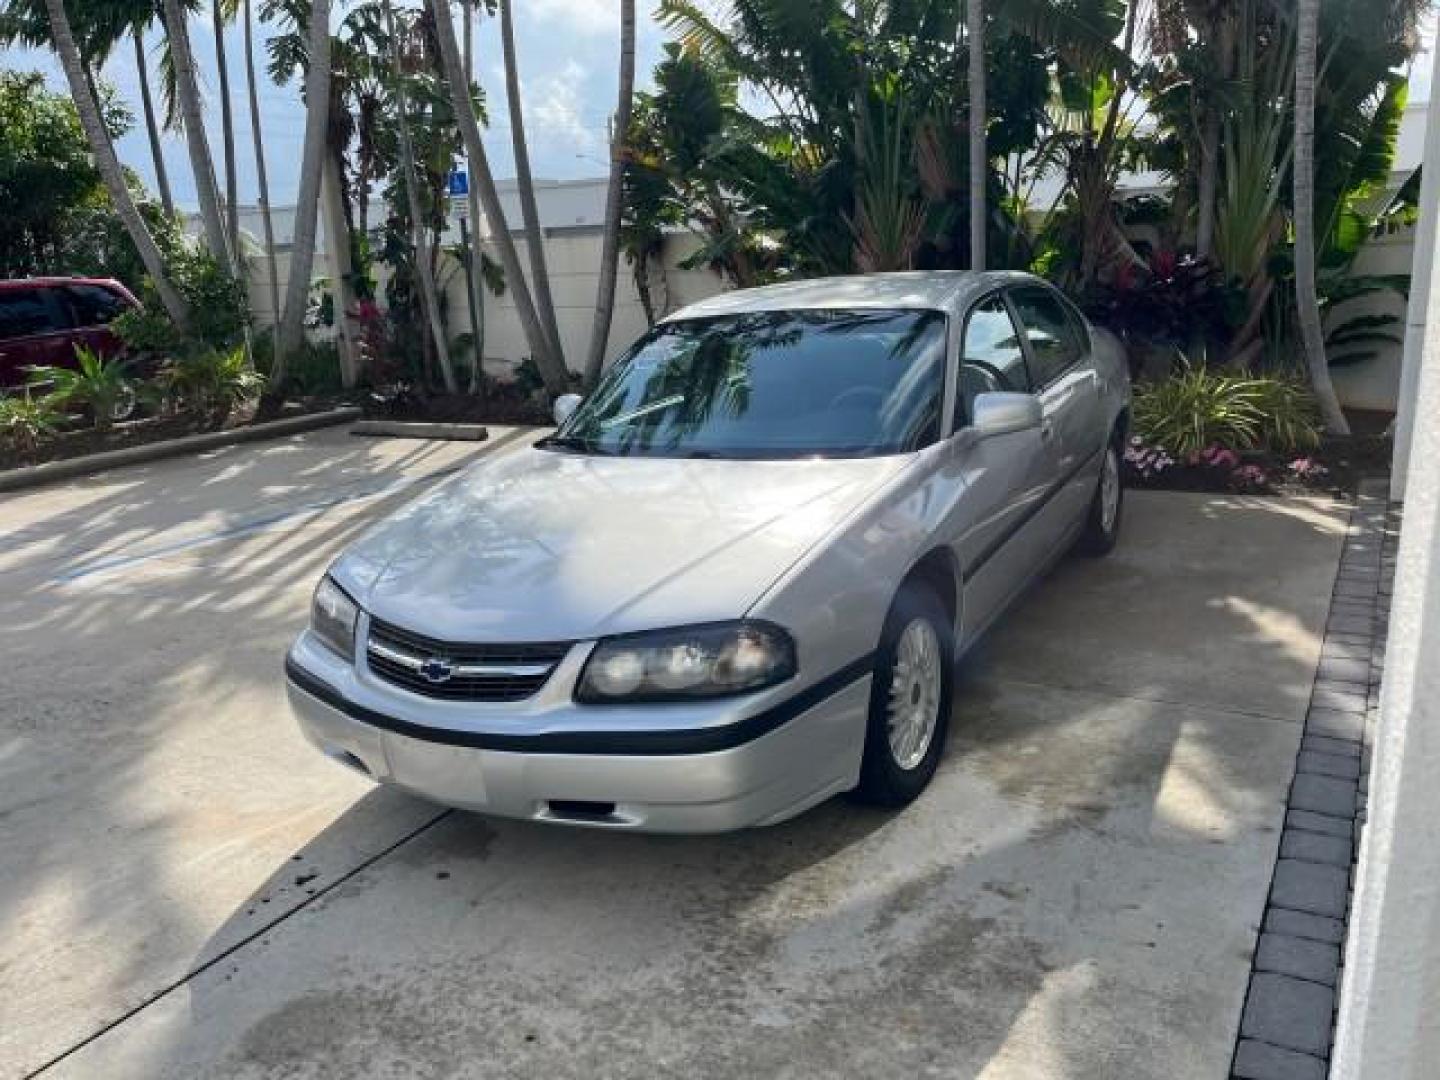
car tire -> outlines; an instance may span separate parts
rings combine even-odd
[[[1076,545],[1078,552],[1091,557],[1102,557],[1109,554],[1116,546],[1123,516],[1124,490],[1119,441],[1112,439],[1105,448],[1101,474],[1094,497],[1088,510],[1085,525]]]
[[[898,807],[911,803],[927,787],[938,766],[947,734],[954,677],[954,639],[952,621],[933,590],[912,581],[901,588],[889,612],[876,655],[860,781],[853,795],[860,801],[875,805]]]

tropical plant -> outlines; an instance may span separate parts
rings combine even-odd
[[[1279,376],[1252,377],[1187,365],[1171,378],[1136,385],[1133,407],[1133,427],[1136,436],[1147,446],[1159,447],[1183,459],[1215,445],[1245,451],[1258,449],[1289,450],[1309,449],[1319,444],[1319,417],[1312,397],[1299,382]]]
[[[202,349],[168,359],[158,368],[153,382],[168,408],[189,411],[214,426],[222,423],[236,407],[259,398],[265,386],[266,378],[251,365],[243,345],[227,349]]]
[[[563,368],[565,364],[563,346],[559,335],[534,190],[525,130],[513,25],[513,0],[498,0],[507,103],[519,201],[531,268],[531,279],[538,314],[545,332],[552,361]]]
[[[184,326],[177,325],[155,301],[152,282],[147,279],[140,290],[141,306],[118,316],[110,326],[132,354],[147,360],[154,360],[211,349],[227,349],[242,343],[251,318],[245,286],[228,273],[208,251],[179,248],[172,254],[170,263],[176,287],[193,316]]]
[[[161,10],[167,36],[174,76],[174,94],[182,120],[181,124],[191,165],[206,243],[217,260],[230,273],[234,274],[235,262],[221,210],[212,157],[203,124],[203,113],[197,71],[190,43],[186,7],[180,0],[161,0]]]
[[[1229,284],[1214,264],[1189,254],[1161,251],[1150,253],[1142,263],[1122,265],[1107,281],[1097,284],[1084,298],[1084,309],[1092,319],[1116,333],[1136,352],[1155,345],[1165,346],[1186,357],[1221,356],[1237,321],[1244,316],[1246,300],[1244,291]]]
[[[142,103],[142,111],[158,192],[167,217],[173,218],[175,214],[175,205],[169,179],[168,169],[160,140],[160,127],[151,90],[144,35],[151,18],[143,16],[135,21],[130,30],[133,47],[137,81]],[[147,14],[153,17],[153,7]]]
[[[968,114],[969,141],[970,231],[970,265],[973,270],[985,270],[987,259],[986,247],[988,214],[987,207],[987,191],[989,183],[988,122],[986,95],[986,52],[985,9],[983,0],[967,0],[967,36],[969,109]]]
[[[426,243],[415,156],[411,131],[403,54],[407,38],[397,34],[393,11],[387,4],[386,15],[390,41],[396,122],[400,150],[399,169],[408,216],[409,236],[419,293],[429,329],[432,344],[445,388],[450,394],[458,391],[458,385],[450,359],[447,338],[437,292],[431,246]]]
[[[330,98],[330,0],[312,0],[307,11],[291,10],[287,16],[294,40],[303,44],[303,55],[296,57],[293,69],[304,71],[305,131],[295,223],[285,301],[276,335],[275,362],[268,388],[273,393],[284,389],[286,357],[301,346],[314,261],[322,160],[327,144]]]
[[[27,394],[0,396],[0,440],[22,454],[33,452],[42,440],[55,434],[64,423],[65,413],[49,395],[33,395]]]
[[[61,61],[81,125],[89,142],[95,165],[104,183],[116,213],[124,224],[153,283],[157,298],[175,323],[182,326],[188,321],[189,312],[183,300],[170,281],[160,252],[142,217],[130,192],[126,176],[119,163],[112,140],[73,34],[63,0],[46,0],[52,45]]]
[[[252,0],[242,0],[241,15],[243,20],[244,48],[248,104],[265,256],[267,265],[272,317],[279,319],[281,312],[279,276],[270,199],[270,192],[259,102],[258,81],[254,47]]]
[[[543,375],[546,391],[555,397],[568,391],[569,375],[563,364],[547,348],[549,339],[539,318],[505,218],[480,134],[475,103],[468,91],[469,83],[455,37],[448,7],[437,0],[426,0],[427,10],[431,13],[446,80],[472,173],[471,182],[476,186],[497,247],[522,328]]]
[[[594,317],[582,384],[592,389],[598,380],[609,340],[613,314],[621,235],[625,164],[623,148],[630,129],[634,91],[635,45],[635,0],[620,0],[620,50],[618,106],[614,117],[600,269]]]
[[[1315,197],[1315,101],[1317,77],[1320,0],[1299,0],[1295,72],[1294,163],[1295,267],[1297,314],[1303,340],[1311,384],[1328,430],[1333,434],[1349,435],[1349,426],[1336,395],[1325,350],[1324,334],[1317,287],[1317,255]]]
[[[33,390],[44,390],[56,405],[82,406],[89,413],[96,429],[108,429],[115,420],[128,416],[133,409],[135,400],[135,387],[129,375],[128,364],[122,357],[104,357],[86,346],[76,346],[75,351],[75,366],[29,365],[27,384]]]

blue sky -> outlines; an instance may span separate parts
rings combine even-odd
[[[605,174],[607,120],[615,106],[618,52],[618,0],[517,0],[516,11],[517,39],[532,169],[537,178],[565,179]],[[296,86],[276,87],[266,80],[261,92],[272,200],[276,205],[294,203],[305,117]],[[477,22],[477,74],[489,97],[492,125],[487,134],[487,148],[497,177],[514,175],[497,23],[491,18]],[[240,200],[245,203],[255,202],[256,189],[249,137],[240,29],[230,29],[226,46],[232,68],[232,94],[236,111]],[[219,136],[213,36],[207,16],[191,23],[192,44],[206,81],[207,121],[218,159]],[[650,19],[655,0],[638,0],[637,82],[644,87],[660,55],[665,33]],[[166,158],[174,196],[183,206],[195,206],[194,190],[182,139],[166,136]],[[57,89],[66,89],[58,64],[47,51],[0,50],[0,67],[42,71]],[[139,111],[132,49],[122,49],[103,75]],[[120,142],[120,156],[153,187],[153,170],[146,140],[137,116],[137,129]],[[1429,99],[1430,58],[1424,56],[1415,63],[1411,102]],[[1433,40],[1434,25],[1427,19],[1426,40]]]
[[[618,56],[618,0],[520,0],[516,4],[516,32],[532,170],[537,177],[562,179],[605,174],[607,121],[615,106]],[[305,117],[297,86],[276,87],[266,80],[260,89],[272,202],[278,206],[293,202],[296,196]],[[497,21],[484,17],[476,23],[476,71],[489,99],[492,123],[486,137],[492,168],[499,178],[514,175]],[[153,187],[155,177],[141,121],[133,49],[124,48],[106,65],[103,75],[134,108],[138,125],[119,145],[120,157]],[[250,145],[241,30],[233,26],[227,38],[233,105],[236,112],[240,201],[255,202],[256,184]],[[211,141],[219,165],[218,89],[214,75],[214,42],[208,17],[191,22],[192,45],[203,74]],[[645,85],[660,56],[664,32],[648,18],[653,0],[638,0],[637,82]],[[165,150],[169,177],[178,203],[194,207],[194,188],[182,139],[167,135]],[[59,65],[47,51],[0,50],[0,68],[42,71],[57,89],[66,89]],[[152,48],[160,41],[158,30],[152,34]]]

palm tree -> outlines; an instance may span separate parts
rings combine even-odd
[[[225,22],[235,14],[234,0],[229,0],[228,10],[222,6],[222,0],[212,0],[212,21],[218,77],[222,127],[223,164],[225,176],[225,201],[226,227],[230,248],[240,269],[241,254],[239,242],[238,203],[238,188],[233,113],[230,92],[228,61],[224,38]]]
[[[271,308],[277,327],[281,312],[278,273],[261,119],[258,99],[257,76],[253,43],[253,22],[251,0],[243,0],[244,47],[251,132],[257,173],[258,197],[268,271]]]
[[[498,247],[507,283],[513,294],[519,319],[548,394],[557,396],[569,390],[569,377],[564,365],[552,352],[520,264],[519,256],[508,228],[485,151],[448,9],[442,0],[425,0],[433,16],[447,82],[473,176],[471,180],[479,192],[491,232]]]
[[[294,234],[284,308],[277,337],[274,364],[268,386],[272,394],[284,386],[288,358],[301,345],[310,290],[315,248],[320,184],[323,160],[327,145],[331,38],[329,27],[330,0],[313,0],[307,30],[307,58],[304,87],[306,121]],[[332,238],[331,242],[340,242],[341,238]]]
[[[212,159],[203,125],[201,102],[188,33],[186,11],[179,0],[163,0],[162,16],[167,32],[175,80],[175,92],[192,167],[206,243],[215,259],[233,275],[234,269],[227,233],[222,219]]]
[[[188,324],[189,312],[186,303],[170,281],[160,252],[131,195],[80,55],[62,0],[45,0],[52,44],[61,61],[81,123],[91,147],[95,162],[115,209],[134,245],[170,318],[182,328]]]
[[[160,129],[151,93],[144,41],[145,22],[137,21],[131,29],[142,109],[159,194],[167,217],[175,217],[175,207],[160,139]]]
[[[625,165],[624,145],[630,129],[634,86],[635,54],[635,0],[620,0],[620,56],[618,102],[611,142],[611,160],[599,280],[594,319],[584,373],[584,386],[593,387],[598,379],[608,344],[613,315],[619,253]]]
[[[1298,319],[1306,354],[1310,380],[1327,429],[1332,434],[1349,435],[1349,427],[1338,400],[1330,374],[1317,290],[1315,215],[1315,109],[1320,0],[1298,0],[1295,76],[1294,160],[1295,266]]]
[[[392,8],[388,2],[385,7],[394,84],[394,96],[400,157],[400,171],[408,209],[410,238],[413,251],[413,263],[443,382],[448,393],[456,393],[458,389],[449,355],[444,327],[439,305],[431,253],[425,241],[425,224],[422,214],[414,150],[408,113],[408,99],[405,88],[406,73],[402,63],[403,45],[397,36]]]
[[[987,188],[989,174],[987,144],[988,120],[986,98],[985,15],[983,0],[968,0],[967,13],[969,104],[970,253],[972,271],[986,270]]]
[[[529,253],[535,296],[543,326],[550,344],[550,350],[559,363],[564,364],[564,353],[558,332],[534,190],[525,133],[513,28],[513,0],[499,0],[502,45],[507,101],[511,124],[511,134],[518,192]]]

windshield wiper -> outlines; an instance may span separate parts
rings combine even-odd
[[[568,450],[583,453],[602,453],[597,444],[590,440],[577,436],[563,436],[553,435],[537,441],[534,445],[538,448],[547,449]]]

